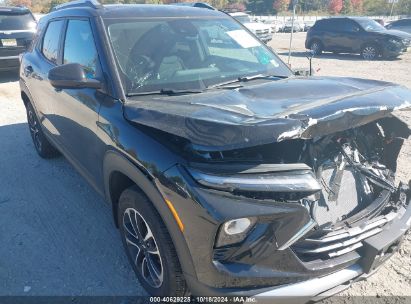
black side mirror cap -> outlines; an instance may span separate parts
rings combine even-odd
[[[52,86],[59,89],[69,89],[90,88],[99,89],[103,86],[99,80],[87,78],[84,69],[80,64],[74,63],[70,63],[55,67],[49,71],[48,78]]]

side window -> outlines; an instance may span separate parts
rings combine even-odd
[[[46,32],[43,39],[42,48],[42,52],[45,57],[50,61],[56,64],[57,64],[59,45],[60,38],[64,21],[60,20],[56,21],[54,21],[50,22],[46,30]]]
[[[349,33],[358,32],[359,30],[359,25],[356,23],[348,19],[343,20],[343,18],[341,21],[340,30],[344,32],[351,32]]]
[[[71,63],[77,63],[83,66],[87,78],[95,78],[97,74],[98,60],[98,56],[90,24],[88,20],[70,20],[67,28],[64,46],[63,60],[64,64]]]

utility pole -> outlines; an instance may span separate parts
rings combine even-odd
[[[293,0],[292,3],[293,8],[293,12],[291,28],[290,42],[289,47],[288,61],[288,65],[290,64],[290,60],[291,54],[292,44],[294,28],[294,24],[296,12],[296,7],[298,3],[298,0]]]

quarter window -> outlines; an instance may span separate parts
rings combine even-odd
[[[87,78],[95,78],[97,73],[98,59],[97,51],[95,45],[92,32],[89,21],[85,20],[70,20],[68,24],[65,40],[63,60],[64,64],[73,63],[78,63],[84,68]]]
[[[50,61],[56,64],[57,64],[60,37],[63,25],[63,20],[60,20],[56,21],[50,22],[45,33],[42,46],[42,52],[45,57]]]

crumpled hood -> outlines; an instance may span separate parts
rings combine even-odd
[[[231,90],[221,89],[198,94],[175,96],[140,96],[127,100],[124,107],[124,116],[130,121],[157,129],[185,138],[202,150],[228,150],[298,138],[308,139],[318,136],[322,136],[366,124],[383,117],[389,117],[393,111],[411,107],[411,91],[404,87],[386,82],[350,78],[322,77],[293,78],[272,81]]]

